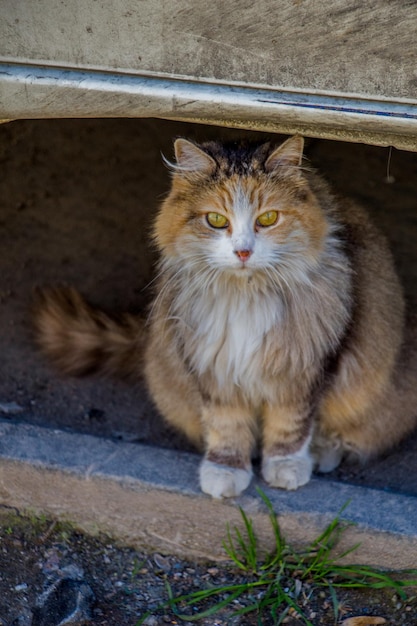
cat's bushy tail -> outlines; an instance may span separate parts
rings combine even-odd
[[[36,289],[33,311],[36,340],[44,353],[62,372],[69,375],[80,376],[92,373],[129,378],[140,376],[142,358],[145,341],[145,322],[139,318],[128,314],[114,318],[91,307],[75,289],[67,287]]]

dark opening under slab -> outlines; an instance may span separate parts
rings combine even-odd
[[[0,248],[0,414],[3,418],[134,442],[191,450],[188,444],[160,420],[143,386],[98,379],[64,379],[49,367],[36,350],[31,332],[29,311],[33,287],[39,285],[63,283],[74,285],[94,304],[109,311],[143,311],[147,305],[155,260],[149,234],[157,206],[168,188],[169,176],[162,163],[161,152],[172,158],[172,139],[178,136],[205,138],[240,136],[245,132],[150,119],[124,120],[68,120],[20,121],[0,126],[0,231],[2,244]],[[370,146],[313,140],[307,144],[307,155],[339,192],[356,198],[367,206],[382,230],[388,235],[406,291],[409,313],[416,311],[417,237],[417,154],[393,150],[388,173],[394,182],[386,183],[389,150]],[[329,478],[417,496],[417,436],[413,436],[389,454],[365,467],[340,467]]]

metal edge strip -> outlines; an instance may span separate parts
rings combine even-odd
[[[276,132],[301,132],[308,135],[374,143],[378,145],[391,145],[417,151],[417,103],[344,96],[331,94],[301,93],[277,89],[229,85],[165,77],[155,77],[91,70],[57,68],[9,63],[0,63],[0,119],[79,117],[159,117],[169,119],[200,122]]]

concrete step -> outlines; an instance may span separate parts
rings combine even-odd
[[[89,533],[103,532],[128,545],[197,559],[222,560],[226,558],[222,545],[228,526],[241,525],[240,506],[253,520],[261,542],[267,548],[273,539],[266,507],[256,489],[260,487],[270,500],[277,515],[284,536],[291,543],[305,543],[314,539],[348,502],[341,518],[352,524],[343,535],[339,552],[360,542],[358,549],[348,557],[348,561],[390,568],[411,568],[417,566],[417,498],[314,477],[308,485],[294,492],[270,489],[257,477],[247,492],[239,498],[219,501],[201,493],[198,484],[199,455],[131,443],[127,443],[76,433],[1,420],[0,425],[0,505],[67,520]]]

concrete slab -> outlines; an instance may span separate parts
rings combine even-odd
[[[340,550],[360,542],[360,546],[348,560],[391,568],[409,568],[417,566],[417,498],[315,478],[305,487],[295,492],[285,492],[268,488],[258,478],[241,498],[217,502],[199,491],[197,475],[199,460],[198,455],[131,443],[118,442],[102,438],[2,420],[0,424],[0,505],[68,520],[89,532],[105,532],[130,545],[193,558],[225,559],[222,543],[229,523],[232,527],[240,522],[239,506],[243,508],[253,520],[263,545],[267,548],[273,540],[266,509],[255,487],[260,486],[271,500],[285,537],[292,542],[306,542],[314,538],[339,511],[346,502],[350,502],[343,514],[343,519],[354,524],[344,535]]]

